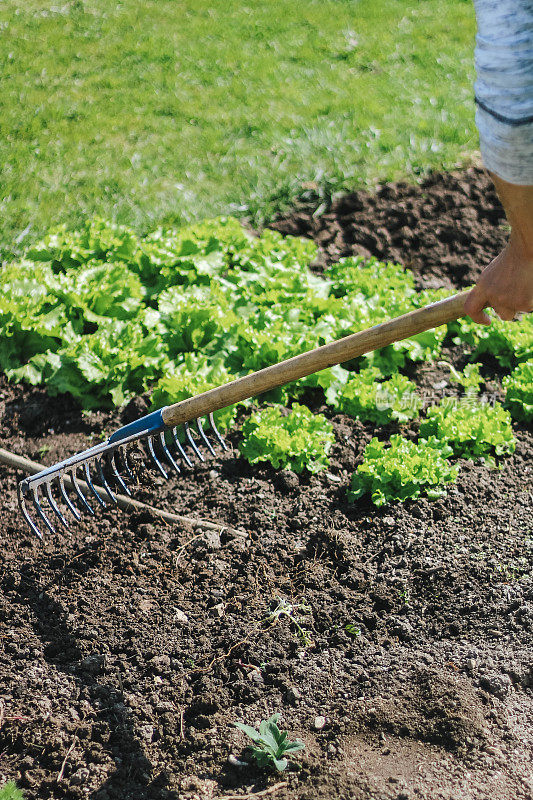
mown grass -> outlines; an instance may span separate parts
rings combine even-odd
[[[175,224],[228,211],[262,220],[300,192],[307,181],[332,191],[450,166],[466,160],[477,147],[472,102],[474,19],[470,0],[246,0],[234,4],[223,0],[70,0],[53,4],[31,0],[0,0],[0,63],[2,74],[0,101],[0,242],[7,251],[38,235],[49,226],[63,222],[75,226],[94,213],[133,225],[141,232],[162,221]]]

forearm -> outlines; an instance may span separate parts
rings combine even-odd
[[[489,318],[483,309],[491,306],[502,319],[510,320],[519,312],[533,311],[533,0],[475,0],[478,28],[476,40],[476,122],[479,128],[481,156],[495,184],[511,228],[509,242],[503,251],[486,267],[467,300],[465,310],[476,322],[487,323]]]
[[[505,211],[507,219],[511,227],[511,239],[518,250],[527,258],[533,259],[533,186],[527,186],[511,184],[493,173],[489,173],[493,181]]]
[[[465,310],[475,322],[486,323],[490,321],[483,309],[491,306],[503,320],[512,320],[518,312],[533,312],[533,186],[523,186],[511,184],[496,175],[491,175],[512,229],[507,246],[485,269],[465,304]]]

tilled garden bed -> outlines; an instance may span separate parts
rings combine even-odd
[[[533,627],[532,432],[516,425],[517,451],[497,469],[462,460],[459,479],[444,498],[376,509],[369,501],[347,504],[345,487],[374,431],[372,426],[331,412],[315,394],[307,401],[331,419],[337,436],[328,470],[312,477],[248,464],[233,449],[169,484],[151,472],[135,496],[167,510],[221,523],[219,532],[162,523],[154,514],[107,511],[73,526],[71,535],[38,543],[23,526],[16,506],[16,473],[2,467],[0,595],[0,776],[15,779],[28,798],[206,799],[238,795],[281,798],[372,798],[390,800],[482,798],[528,800],[533,795]],[[321,249],[317,266],[353,252],[397,260],[413,268],[420,286],[466,286],[505,241],[502,212],[487,180],[478,170],[433,176],[420,186],[386,185],[371,195],[362,192],[328,202],[312,195],[273,227],[283,232],[314,237]],[[81,413],[74,402],[1,380],[0,421],[3,447],[48,464],[79,450],[145,409],[141,400],[120,414]],[[283,726],[306,743],[299,768],[274,776],[240,764],[246,739],[230,723],[240,720],[254,725],[275,711],[282,712]],[[449,390],[446,368],[424,364],[412,374],[427,401]],[[274,624],[263,622],[281,598],[291,603],[306,638],[286,616]],[[487,390],[498,396],[501,370],[488,362],[483,367]],[[456,348],[445,353],[456,366],[464,365],[464,354]],[[417,422],[387,430],[414,436]],[[226,438],[235,446],[237,430]]]

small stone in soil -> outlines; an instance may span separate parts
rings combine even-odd
[[[326,719],[324,716],[318,715],[320,716],[315,717],[313,726],[315,730],[322,730],[324,727],[326,723]]]
[[[238,759],[232,754],[230,754],[227,759],[227,762],[229,766],[241,768],[240,767],[248,766],[246,762],[243,762]]]
[[[302,697],[301,691],[295,687],[290,687],[287,691],[286,697],[289,703],[297,703]]]
[[[149,662],[152,669],[157,672],[166,671],[170,666],[170,657],[165,654],[153,657]]]
[[[209,550],[217,550],[221,548],[221,543],[220,534],[216,531],[207,531],[204,535],[204,540]]]
[[[181,610],[180,609],[176,609],[173,618],[174,622],[184,625],[186,625],[189,623],[189,619],[187,615]]]

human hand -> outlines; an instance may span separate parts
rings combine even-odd
[[[502,320],[513,320],[518,313],[533,311],[533,186],[524,186],[511,184],[494,174],[489,173],[494,183],[511,227],[511,234],[507,246],[484,270],[476,285],[467,298],[464,308],[466,313],[476,322],[482,324],[490,324],[490,318],[484,309],[491,306]]]
[[[485,269],[465,302],[465,311],[476,323],[489,324],[491,319],[484,309],[491,306],[502,320],[512,320],[519,312],[533,312],[533,255],[528,253],[511,235],[510,241],[504,249]]]

